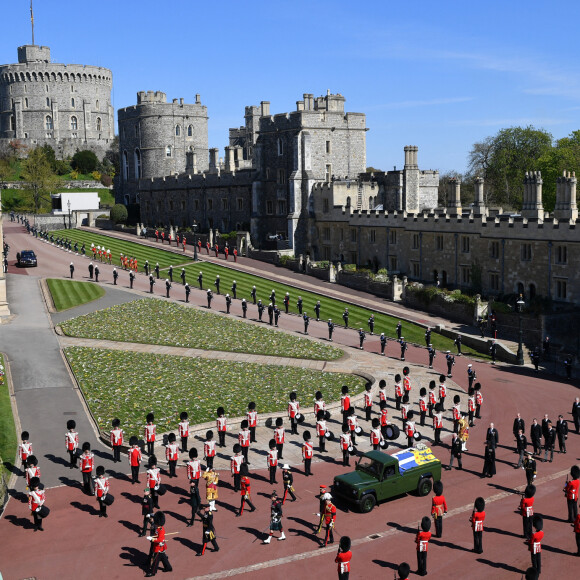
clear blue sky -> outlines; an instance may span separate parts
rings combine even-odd
[[[89,2],[66,0],[35,0],[35,42],[52,48],[53,61],[105,66],[114,72],[113,103],[116,109],[134,104],[139,90],[162,90],[171,98],[183,97],[190,103],[198,92],[209,111],[209,145],[222,149],[227,143],[227,128],[243,124],[244,106],[270,100],[272,114],[294,110],[303,93],[325,94],[327,89],[345,95],[347,110],[367,114],[367,164],[384,169],[402,165],[404,145],[418,145],[421,168],[464,171],[471,144],[505,127],[530,124],[548,130],[556,139],[580,128],[580,63],[577,39],[580,4],[576,1],[432,1],[273,0],[268,1],[170,2],[125,0]],[[2,8],[3,27],[0,48],[0,63],[16,62],[16,47],[31,42],[29,0],[4,0]]]

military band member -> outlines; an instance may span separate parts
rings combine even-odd
[[[214,458],[216,453],[216,443],[213,437],[213,431],[209,430],[206,433],[206,440],[204,443],[204,458],[207,464],[208,469],[213,467]]]
[[[262,322],[262,318],[265,307],[262,303],[260,298],[257,305],[258,314],[258,318],[261,323]]]
[[[91,447],[89,442],[83,442],[82,449],[83,453],[80,457],[80,466],[83,482],[83,492],[88,495],[93,495],[93,485],[92,472],[94,468],[94,455],[91,451]]]
[[[142,537],[146,535],[148,525],[150,528],[152,534],[154,526],[153,521],[154,510],[153,501],[151,496],[151,492],[149,487],[144,487],[144,493],[141,504],[141,507],[143,519],[143,525],[138,537]]]
[[[360,350],[363,350],[363,344],[366,337],[365,331],[361,328],[360,327],[358,332],[359,336],[359,346]]]
[[[473,370],[473,366],[470,362],[470,364],[468,364],[467,374],[468,378],[468,388],[472,388],[474,382],[476,378],[476,373],[474,369]]]
[[[248,405],[247,417],[249,432],[250,430],[250,443],[256,442],[256,431],[258,416],[256,409],[256,403],[252,401]]]
[[[281,541],[286,539],[283,529],[282,522],[282,504],[274,490],[271,497],[271,512],[269,536],[264,540],[263,544],[269,544],[275,531],[279,531],[281,535],[277,540]]]
[[[405,351],[407,350],[408,346],[405,340],[404,341],[404,337],[402,337],[399,339],[401,351],[401,355],[400,357],[401,361],[405,361]]]
[[[251,484],[250,480],[248,476],[248,469],[247,464],[242,464],[241,469],[240,489],[241,493],[241,500],[240,507],[235,517],[240,517],[243,513],[246,502],[251,509],[252,512],[256,510],[254,505],[251,500]]]
[[[148,413],[146,417],[146,424],[144,428],[144,437],[147,447],[147,454],[150,456],[154,454],[154,447],[156,436],[156,426],[154,422],[154,413]]]
[[[241,307],[242,305],[243,318],[246,318],[247,316],[247,302],[245,298],[242,299]]]
[[[379,406],[380,410],[380,419],[379,417],[381,428],[381,433],[385,434],[385,430],[388,424],[389,424],[388,419],[388,414],[387,401],[386,400],[382,401],[381,401]]]
[[[523,535],[525,539],[529,540],[532,535],[532,523],[534,512],[533,506],[534,504],[534,497],[536,490],[534,485],[529,484],[526,488],[520,502],[520,506],[519,507],[523,522]]]
[[[284,427],[284,422],[280,416],[276,420],[276,429],[274,429],[274,437],[276,440],[276,448],[278,451],[278,459],[284,459],[283,455],[284,449],[285,432]]]
[[[351,539],[347,536],[341,536],[339,543],[339,548],[335,560],[338,565],[338,580],[349,580],[350,564],[352,558],[351,545]]]
[[[139,478],[139,470],[142,459],[142,455],[141,450],[138,443],[138,438],[135,436],[131,436],[129,441],[128,458],[132,476],[132,484],[136,483],[140,483]]]
[[[420,414],[420,425],[423,426],[425,425],[425,421],[428,405],[427,395],[427,391],[423,386],[420,390],[419,406]]]
[[[365,417],[366,421],[371,421],[372,403],[372,385],[368,382],[365,387],[364,399]]]
[[[434,519],[435,524],[436,536],[438,538],[442,537],[442,531],[443,515],[447,513],[447,506],[445,497],[443,494],[443,483],[440,481],[436,481],[433,485],[434,496],[432,499],[432,508],[431,513]]]
[[[95,489],[95,495],[99,504],[100,512],[98,516],[108,518],[107,509],[107,504],[105,503],[105,499],[109,491],[110,486],[109,482],[109,478],[105,477],[105,468],[102,466],[97,466],[96,470]]]
[[[535,515],[533,518],[533,526],[535,530],[532,534],[529,540],[529,551],[530,549],[532,567],[538,572],[538,577],[541,573],[541,543],[544,537],[543,526],[543,518],[539,515]]]
[[[297,425],[298,427],[297,417],[300,413],[300,405],[298,400],[297,402],[297,397],[296,392],[291,392],[289,396],[288,412],[288,416],[290,420],[291,426],[291,434],[298,434]]]
[[[331,500],[331,494],[327,490],[327,486],[321,484],[320,487],[319,493],[316,497],[319,499],[319,513],[316,514],[319,518],[318,526],[315,532],[316,535],[322,531],[324,520],[324,513],[327,499]]]
[[[331,498],[327,498],[325,502],[324,513],[324,522],[326,529],[326,533],[325,537],[324,546],[325,546],[330,542],[331,544],[334,543],[334,536],[333,532],[335,525],[337,513],[337,508],[332,502]]]
[[[236,443],[233,447],[234,454],[231,458],[230,466],[232,475],[234,482],[234,491],[237,492],[240,490],[241,471],[241,466],[244,462],[244,458],[242,454],[242,448],[240,444]]]
[[[121,462],[120,454],[121,448],[123,444],[123,436],[124,432],[120,427],[120,420],[116,418],[112,422],[112,429],[110,433],[110,442],[112,446],[113,452],[114,462]]]
[[[559,415],[556,424],[556,431],[559,447],[559,453],[566,453],[566,441],[568,434],[568,426],[566,421],[564,420],[563,415]]]
[[[406,432],[406,424],[410,407],[409,399],[409,395],[407,394],[406,393],[403,397],[401,408],[402,430]]]
[[[249,427],[249,420],[245,419],[241,421],[241,429],[238,435],[238,442],[240,445],[244,463],[249,464],[248,454],[250,445],[251,437],[251,433]]]
[[[526,451],[523,463],[523,466],[525,471],[527,483],[529,485],[533,483],[533,481],[536,477],[536,462],[531,451]]]
[[[38,466],[38,461],[35,455],[29,455],[26,461],[25,477],[27,484],[30,490],[30,481],[35,477],[40,478],[41,476],[40,468]]]
[[[540,423],[539,425],[535,417],[531,426],[530,435],[535,455],[540,455],[542,446],[541,442],[542,436],[542,429]]]
[[[417,557],[418,569],[417,574],[421,576],[427,576],[427,560],[428,544],[432,535],[430,531],[431,521],[428,516],[423,516],[421,523],[421,530],[418,530],[416,536],[415,541],[417,545]]]
[[[566,484],[563,490],[567,500],[568,516],[568,522],[574,523],[578,514],[578,502],[580,487],[580,467],[573,465],[570,472],[571,480],[567,479]]]
[[[225,411],[223,407],[217,407],[217,415],[216,424],[218,432],[219,447],[225,447],[225,436],[227,429],[227,419],[225,415]]]
[[[206,480],[206,499],[209,504],[209,511],[218,511],[216,507],[215,508],[215,503],[219,496],[218,493],[219,476],[218,472],[213,469],[208,467],[204,473],[202,477]]]
[[[145,577],[151,577],[156,575],[160,561],[162,563],[164,572],[171,572],[172,568],[166,553],[167,549],[165,538],[165,514],[162,512],[157,512],[154,517],[154,521],[156,526],[156,534],[148,537],[153,547],[153,557],[151,565]]]
[[[441,374],[439,378],[439,402],[441,406],[441,411],[445,412],[445,401],[447,393],[447,388],[445,383],[446,381],[446,376],[442,374]]]
[[[114,267],[113,270],[112,274],[113,276],[113,285],[117,285],[118,273],[116,267]]]
[[[161,485],[161,481],[160,470],[157,466],[157,459],[155,455],[151,455],[148,460],[147,479],[147,484],[151,491],[151,495],[153,502],[154,508],[159,509],[158,497],[158,493]]]
[[[281,314],[281,312],[277,305],[274,308],[274,326],[277,327],[278,327],[279,318]]]
[[[313,475],[311,471],[311,463],[313,455],[313,446],[311,442],[311,435],[309,431],[304,431],[303,434],[304,443],[302,447],[302,455],[304,464],[304,468],[305,476],[309,476]]]
[[[339,440],[340,446],[342,452],[343,460],[343,466],[350,466],[350,455],[349,450],[353,444],[351,435],[349,427],[346,425],[342,425],[342,433]]]
[[[254,285],[250,293],[253,301],[253,304],[256,305],[256,296],[257,292],[256,290],[256,286]]]
[[[395,398],[396,410],[400,410],[403,393],[402,378],[400,374],[395,374]]]
[[[276,472],[278,464],[278,452],[275,438],[269,441],[269,449],[267,457],[267,466],[269,470],[269,474],[270,478],[269,483],[272,484],[276,484]]]
[[[351,433],[351,437],[353,445],[356,445],[356,438],[357,430],[359,430],[358,419],[355,412],[355,408],[351,406],[348,413],[349,413],[347,420],[348,426]]]
[[[187,468],[187,477],[190,482],[195,481],[197,484],[201,475],[201,464],[198,458],[198,453],[196,448],[192,447],[189,451],[189,460],[186,464]]]
[[[267,309],[268,311],[269,321],[269,325],[272,326],[273,325],[274,307],[272,303],[270,302]]]
[[[453,432],[458,434],[459,426],[459,421],[461,417],[460,395],[455,395],[453,399],[454,405],[452,409],[453,417]]]
[[[152,273],[151,275],[150,273],[149,278],[150,292],[152,295],[153,291],[153,288],[156,283]]]
[[[68,430],[65,435],[65,443],[66,449],[69,454],[69,465],[70,469],[77,467],[77,455],[79,444],[79,436],[75,429],[76,427],[76,422],[72,419],[67,421],[67,428]]]
[[[384,356],[385,356],[385,350],[387,342],[387,339],[384,333],[381,333],[380,338],[380,343],[381,355]]]
[[[378,450],[381,442],[384,440],[381,430],[380,420],[377,418],[372,418],[372,428],[370,432],[370,442],[374,450]]]
[[[289,312],[289,307],[290,297],[288,292],[286,292],[283,302],[284,302],[285,312],[287,315]]]
[[[349,328],[348,327],[349,313],[348,308],[345,308],[345,309],[342,316],[345,326],[345,329]]]
[[[45,503],[46,498],[44,489],[41,489],[40,481],[38,477],[35,477],[30,480],[29,487],[28,506],[33,518],[34,527],[35,531],[43,531],[42,522],[42,518],[40,513]]]
[[[430,418],[433,418],[433,414],[435,407],[437,403],[436,384],[434,380],[429,381],[428,405],[429,415]]]
[[[414,415],[414,411],[408,411],[407,415],[407,419],[405,427],[407,438],[407,443],[408,447],[413,447],[414,442],[415,426],[415,422],[413,421]]]
[[[188,412],[184,411],[180,413],[180,422],[178,426],[180,439],[181,439],[181,450],[183,453],[187,452],[188,448],[189,427]]]
[[[206,298],[207,296],[207,308],[210,309],[211,309],[211,304],[213,297],[213,292],[210,290],[212,289],[207,289]]]
[[[328,327],[329,341],[333,341],[332,337],[335,325],[334,324],[332,321],[332,319],[329,319],[328,322]]]
[[[33,450],[32,445],[29,440],[29,435],[28,431],[23,431],[21,434],[21,442],[18,447],[18,455],[22,463],[22,468],[24,472],[26,466],[26,462],[29,456],[33,454]]]
[[[474,542],[474,547],[473,551],[478,554],[483,553],[482,542],[482,537],[484,529],[485,511],[485,501],[482,497],[478,497],[475,502],[473,511],[469,521],[471,522],[472,526]]]
[[[436,352],[431,343],[428,346],[428,353],[429,361],[428,365],[429,369],[433,369],[433,363],[434,359],[436,356]]]
[[[165,451],[166,459],[168,463],[169,471],[169,477],[171,478],[176,477],[176,470],[177,462],[179,458],[179,447],[176,441],[175,433],[169,433],[168,438],[168,443]]]

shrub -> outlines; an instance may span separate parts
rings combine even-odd
[[[111,210],[110,215],[110,219],[116,224],[122,223],[126,222],[128,216],[128,212],[126,206],[119,204],[115,204]]]
[[[322,261],[314,262],[311,263],[311,266],[316,268],[325,269],[329,267],[329,261],[325,260]]]
[[[386,268],[382,268],[378,270],[377,275],[383,276],[387,276],[388,274],[387,270]]]
[[[356,272],[357,270],[356,264],[346,264],[343,266],[343,270],[347,272]]]
[[[294,259],[292,256],[286,255],[282,255],[280,256],[279,257],[278,262],[281,266],[286,267],[287,267],[289,261],[293,260]]]
[[[70,173],[70,178],[73,180],[77,180],[79,177],[79,172],[75,170],[72,170]]]
[[[94,152],[87,150],[77,151],[73,157],[71,163],[72,167],[80,173],[84,174],[88,174],[96,170],[98,166],[99,162],[97,157]]]
[[[55,163],[55,171],[59,176],[65,175],[70,173],[72,168],[69,162],[64,160],[56,160]]]
[[[100,180],[101,184],[106,187],[108,188],[112,186],[113,182],[113,180],[111,176],[106,174],[102,174]]]
[[[96,181],[100,181],[101,179],[101,173],[95,170],[91,174],[94,180]]]

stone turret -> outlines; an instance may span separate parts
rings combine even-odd
[[[526,172],[524,180],[524,192],[522,209],[521,213],[523,217],[530,219],[544,220],[544,211],[542,203],[542,188],[543,182],[540,171],[534,171],[532,172]]]
[[[475,181],[475,195],[473,207],[473,211],[474,215],[478,216],[487,215],[488,213],[484,200],[484,179],[480,177],[476,177],[474,181]]]
[[[556,192],[556,202],[554,212],[554,216],[559,220],[571,220],[575,221],[578,217],[578,211],[576,201],[576,192],[577,180],[575,176],[575,172],[571,172],[564,171],[562,176],[557,179]]]

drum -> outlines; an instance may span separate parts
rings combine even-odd
[[[333,441],[335,437],[333,433],[330,431],[326,431],[325,436],[329,441]]]
[[[295,418],[296,418],[297,423],[302,424],[304,423],[305,419],[304,415],[300,413],[298,414],[297,414]]]
[[[145,446],[146,444],[144,440],[143,439],[139,439],[138,441],[138,445],[142,453],[145,453]]]
[[[362,432],[362,428],[359,426],[358,425],[355,429],[355,433],[356,435],[360,435]]]
[[[273,424],[273,421],[271,417],[266,419],[265,424],[266,427],[271,428]]]
[[[42,505],[38,511],[39,512],[37,512],[40,518],[45,518],[49,515],[50,511],[50,510],[47,506],[43,505]]]
[[[348,451],[349,455],[356,455],[357,451],[356,447],[355,447],[351,445],[351,446],[348,447]]]
[[[385,449],[388,448],[389,443],[385,440],[383,440],[379,442],[379,446],[381,449]]]
[[[167,446],[169,442],[168,439],[168,434],[163,434],[163,441],[162,445],[165,446]]]
[[[325,420],[329,420],[331,416],[331,413],[329,411],[325,411],[324,414],[324,418]]]
[[[166,486],[164,484],[160,484],[158,489],[156,493],[160,496],[166,495],[165,494],[167,490]]]
[[[108,493],[103,500],[103,503],[107,506],[109,506],[113,504],[115,499],[113,495],[109,493]]]
[[[413,435],[413,437],[417,442],[421,441],[422,437],[422,435],[417,431],[415,431]]]
[[[399,437],[400,433],[400,430],[398,426],[393,424],[389,424],[391,425],[387,425],[385,429],[386,433],[385,437],[390,440],[395,440]]]

